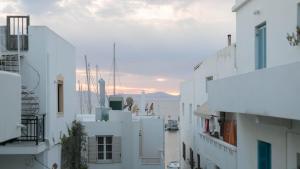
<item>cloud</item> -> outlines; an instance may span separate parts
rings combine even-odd
[[[177,91],[181,79],[187,79],[192,76],[193,66],[205,57],[212,55],[219,49],[226,45],[226,34],[232,33],[234,38],[235,26],[235,18],[231,10],[234,0],[87,0],[5,0],[0,1],[0,22],[5,24],[5,15],[18,14],[31,14],[31,24],[46,25],[76,46],[78,51],[77,62],[78,69],[84,69],[83,55],[87,55],[90,63],[94,66],[97,64],[103,70],[112,70],[112,45],[115,41],[117,44],[116,54],[118,71],[127,74],[136,75],[135,79],[139,78],[145,80],[149,85],[154,84],[157,90],[161,90],[159,85],[168,85],[168,90]],[[133,82],[128,82],[127,87],[137,88],[139,84],[143,88],[149,88],[143,84],[141,84],[134,79]],[[169,80],[163,83],[158,83],[155,79],[160,77],[164,77]],[[132,77],[125,76],[126,81]]]
[[[161,78],[161,77],[147,75],[135,73],[135,74],[120,72],[118,72],[116,78],[116,88],[117,93],[137,94],[143,91],[150,93],[162,91],[174,95],[178,94],[178,89],[177,84],[181,82],[181,80],[170,77]],[[98,78],[100,78],[100,73],[102,78],[106,80],[106,87],[108,94],[112,94],[113,88],[113,81],[112,83],[113,77],[111,71],[101,69]],[[79,86],[81,82],[83,90],[87,90],[86,79],[86,74],[84,69],[76,69],[77,83],[77,90]],[[97,91],[96,84],[96,73],[95,69],[91,69],[91,91]]]

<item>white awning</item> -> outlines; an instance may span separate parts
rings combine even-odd
[[[213,113],[210,112],[208,107],[208,103],[207,102],[203,103],[199,108],[198,106],[195,112],[195,115],[200,116],[205,118],[209,118],[209,117],[213,116]]]

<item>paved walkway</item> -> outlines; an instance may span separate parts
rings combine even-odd
[[[167,131],[165,133],[165,168],[167,169],[167,164],[171,161],[179,161],[179,131],[175,132],[171,132]]]

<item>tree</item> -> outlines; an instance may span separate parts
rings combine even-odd
[[[81,123],[77,121],[73,121],[72,124],[71,128],[68,127],[68,137],[64,134],[61,140],[62,149],[61,160],[61,168],[64,169],[87,169],[87,161],[85,155],[84,157],[84,152],[86,152],[86,134],[84,131],[84,127]]]

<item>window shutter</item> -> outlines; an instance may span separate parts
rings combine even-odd
[[[113,137],[112,148],[112,159],[113,163],[120,163],[121,161],[121,137],[119,136],[115,136]]]
[[[93,137],[89,137],[88,140],[88,162],[91,163],[96,163],[97,159],[97,153],[98,155],[97,146],[97,140],[95,136]]]

